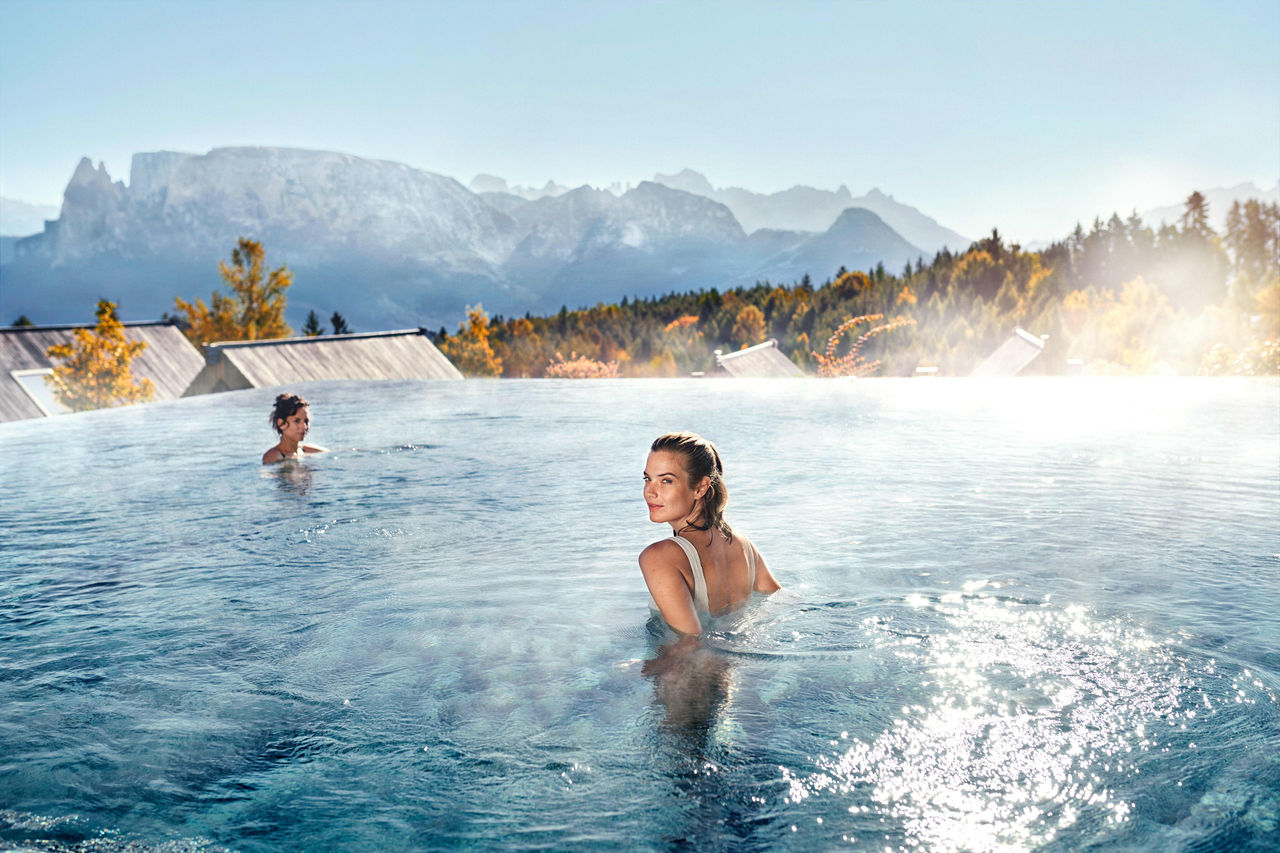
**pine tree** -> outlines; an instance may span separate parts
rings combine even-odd
[[[1225,241],[1233,256],[1233,263],[1236,273],[1246,276],[1253,282],[1260,284],[1267,278],[1280,272],[1280,207],[1276,203],[1264,204],[1256,199],[1251,199],[1241,205],[1239,201],[1234,202],[1227,216]]]
[[[1184,212],[1182,218],[1182,230],[1184,234],[1191,232],[1207,239],[1212,232],[1209,222],[1209,205],[1204,196],[1196,190],[1187,199],[1184,204]]]
[[[330,323],[333,329],[333,335],[351,334],[351,331],[344,317],[339,312],[335,311],[330,318]]]
[[[302,330],[303,336],[312,337],[323,335],[323,329],[318,316],[314,310],[310,310]]]

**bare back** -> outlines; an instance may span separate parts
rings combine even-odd
[[[687,531],[680,536],[654,543],[642,553],[640,562],[654,602],[670,626],[683,633],[696,633],[702,629],[699,611],[712,616],[722,615],[745,604],[753,591],[772,593],[780,588],[761,556],[744,536],[734,534],[732,541],[718,531]],[[705,608],[699,599],[703,594],[706,599]]]
[[[708,611],[713,615],[720,615],[744,604],[750,597],[754,583],[755,561],[754,547],[742,536],[735,536],[731,543],[720,531],[689,531],[680,536],[692,544],[696,552],[705,581]],[[690,577],[694,569],[690,566]]]

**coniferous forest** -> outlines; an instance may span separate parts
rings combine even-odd
[[[867,324],[838,342],[837,350],[856,344],[855,334],[880,326],[883,332],[862,338],[860,365],[876,364],[876,376],[908,376],[927,366],[946,376],[965,376],[1019,327],[1045,339],[1045,349],[1024,374],[1280,374],[1280,207],[1253,200],[1231,206],[1223,234],[1210,227],[1208,205],[1199,193],[1191,194],[1179,223],[1153,228],[1137,216],[1100,220],[1037,252],[1008,244],[996,230],[958,254],[945,250],[897,270],[833,270],[825,281],[764,282],[723,292],[713,289],[562,310],[549,316],[489,317],[476,305],[455,333],[440,329],[436,343],[466,375],[520,377],[555,375],[677,376],[714,369],[714,350],[735,350],[773,338],[792,361],[811,373],[829,359],[828,339],[851,319],[870,315]]]

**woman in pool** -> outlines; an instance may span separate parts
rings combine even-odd
[[[280,438],[279,442],[263,454],[262,464],[269,464],[311,453],[327,452],[325,448],[302,443],[308,432],[310,427],[308,402],[299,396],[291,394],[279,394],[276,399],[270,418],[271,425]]]
[[[661,436],[652,443],[644,474],[644,495],[652,522],[670,524],[674,535],[646,547],[638,559],[654,604],[670,628],[682,635],[691,636],[701,633],[706,618],[720,616],[745,604],[752,592],[771,593],[781,589],[760,555],[747,538],[732,530],[723,517],[728,498],[720,455],[710,442],[693,433],[674,433]]]

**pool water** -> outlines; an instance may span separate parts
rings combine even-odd
[[[337,452],[263,469],[273,388],[0,426],[0,848],[52,850],[714,849],[729,850],[1280,850],[1280,383],[1276,380],[1036,380],[500,381],[309,384],[298,389],[312,401],[313,440]],[[680,659],[660,652],[635,556],[667,529],[649,524],[639,490],[648,441],[670,429],[695,429],[717,442],[726,461],[731,522],[752,538],[785,588],[710,632],[703,649]]]

